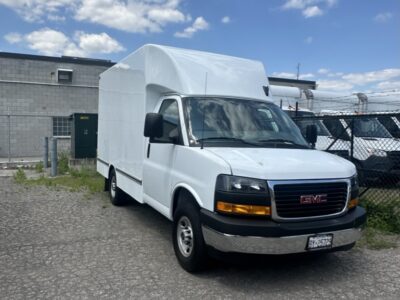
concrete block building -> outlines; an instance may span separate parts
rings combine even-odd
[[[59,148],[69,151],[70,144],[71,124],[68,117],[74,113],[98,113],[98,92],[99,74],[113,65],[112,61],[69,57],[53,57],[10,53],[0,52],[0,158],[33,157],[40,157],[42,153],[42,140],[44,136],[59,138]]]

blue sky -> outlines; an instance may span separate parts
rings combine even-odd
[[[297,63],[301,64],[300,70],[301,78],[318,81],[320,89],[339,91],[376,91],[400,89],[400,0],[394,0],[245,0],[46,0],[0,0],[0,51],[52,55],[68,55],[110,59],[116,62],[145,43],[155,43],[227,54],[263,61],[269,76],[295,77]]]

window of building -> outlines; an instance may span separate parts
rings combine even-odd
[[[73,70],[69,69],[58,69],[57,75],[58,81],[58,82],[63,83],[71,83],[72,81]]]
[[[70,137],[71,135],[71,121],[69,117],[53,117],[53,136],[58,137]]]

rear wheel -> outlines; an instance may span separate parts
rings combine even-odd
[[[119,189],[117,185],[117,179],[116,174],[114,169],[112,169],[110,173],[109,180],[109,189],[108,187],[109,192],[110,200],[113,205],[119,206],[124,204],[125,202],[124,196],[122,190]]]
[[[199,208],[194,204],[190,198],[184,197],[179,203],[176,211],[174,215],[173,234],[172,234],[174,250],[179,263],[186,271],[191,272],[199,271],[204,268],[204,266],[207,260],[207,255],[206,246],[204,242],[199,214]]]

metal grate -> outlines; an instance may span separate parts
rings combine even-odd
[[[284,218],[297,218],[319,216],[329,215],[341,212],[344,208],[346,204],[348,191],[348,186],[346,182],[333,182],[328,183],[292,184],[280,184],[274,186],[275,202],[278,216]]]

